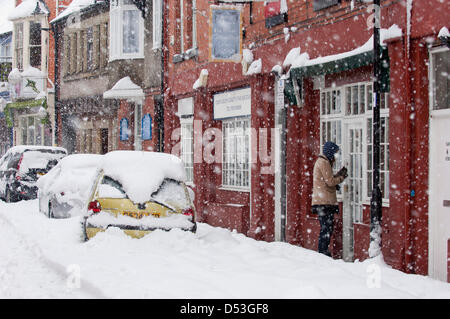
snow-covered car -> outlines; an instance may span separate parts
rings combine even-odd
[[[39,179],[37,183],[38,189],[39,207],[39,211],[50,218],[65,218],[84,214],[84,209],[87,205],[91,191],[101,163],[103,155],[93,154],[74,154],[69,155],[64,158],[44,176]]]
[[[180,158],[166,153],[135,151],[114,151],[104,155],[103,161],[92,192],[83,224],[83,230],[85,241],[110,227],[117,227],[123,230],[126,234],[136,238],[140,238],[152,231],[157,229],[168,230],[175,228],[195,232],[197,227],[195,220],[195,208],[193,204],[193,191],[185,185],[186,175],[184,165]]]
[[[4,154],[0,160],[0,196],[7,202],[13,202],[21,200],[35,199],[37,196],[37,188],[36,184],[37,180],[43,176],[64,157],[67,156],[67,149],[59,147],[21,145],[12,147]]]

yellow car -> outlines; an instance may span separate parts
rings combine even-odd
[[[165,153],[130,151],[114,151],[105,155],[95,183],[92,188],[91,194],[87,208],[87,213],[83,221],[83,232],[85,240],[89,240],[99,232],[104,231],[110,227],[116,227],[122,229],[126,234],[138,239],[156,229],[169,230],[176,228],[196,232],[195,209],[192,201],[193,191],[185,185],[185,170],[182,161],[177,157]]]

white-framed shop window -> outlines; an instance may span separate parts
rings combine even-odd
[[[229,188],[241,190],[250,190],[250,131],[250,117],[237,117],[234,118],[222,120],[223,155],[222,170],[222,186],[225,188]]]
[[[194,155],[193,140],[194,142],[193,131],[193,116],[186,117],[180,118],[181,136],[180,134],[181,148],[181,153],[180,155],[185,167],[186,174],[187,180],[186,178],[187,183],[193,184],[194,181],[193,176],[194,168],[193,163]]]
[[[134,129],[134,142],[135,150],[142,150],[142,103],[138,102],[134,104],[135,108],[134,115],[134,124],[135,122]]]
[[[132,0],[113,0],[110,4],[110,52],[109,57],[110,61],[118,59],[124,59],[143,58],[144,38],[144,21],[142,17],[141,12],[133,3]]]
[[[27,115],[25,116],[20,116],[19,121],[20,143],[23,145],[44,145],[44,126],[41,122],[41,118],[36,116]]]
[[[364,194],[363,198],[365,203],[370,201],[372,189],[372,158],[373,154],[372,131],[372,124],[373,112],[372,108],[373,90],[373,84],[370,82],[361,82],[332,88],[322,89],[320,95],[320,139],[321,151],[325,141],[331,141],[337,144],[342,152],[345,143],[344,136],[344,123],[348,123],[349,121],[361,123],[362,127],[363,136],[364,162],[361,168],[365,173],[363,174]],[[389,205],[389,114],[388,93],[382,93],[380,100],[381,133],[380,146],[380,185],[383,197],[383,205]],[[343,156],[339,156],[334,167],[335,171],[348,164]],[[342,188],[338,193],[338,199],[342,199]]]

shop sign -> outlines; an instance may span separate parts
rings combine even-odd
[[[214,95],[214,119],[223,119],[227,118],[243,116],[247,116],[251,114],[251,88],[244,88],[246,89],[241,89],[219,93]]]

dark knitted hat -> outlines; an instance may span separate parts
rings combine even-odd
[[[334,154],[338,152],[339,150],[339,146],[332,142],[326,142],[323,147],[323,155],[325,155],[331,162],[334,158]]]

